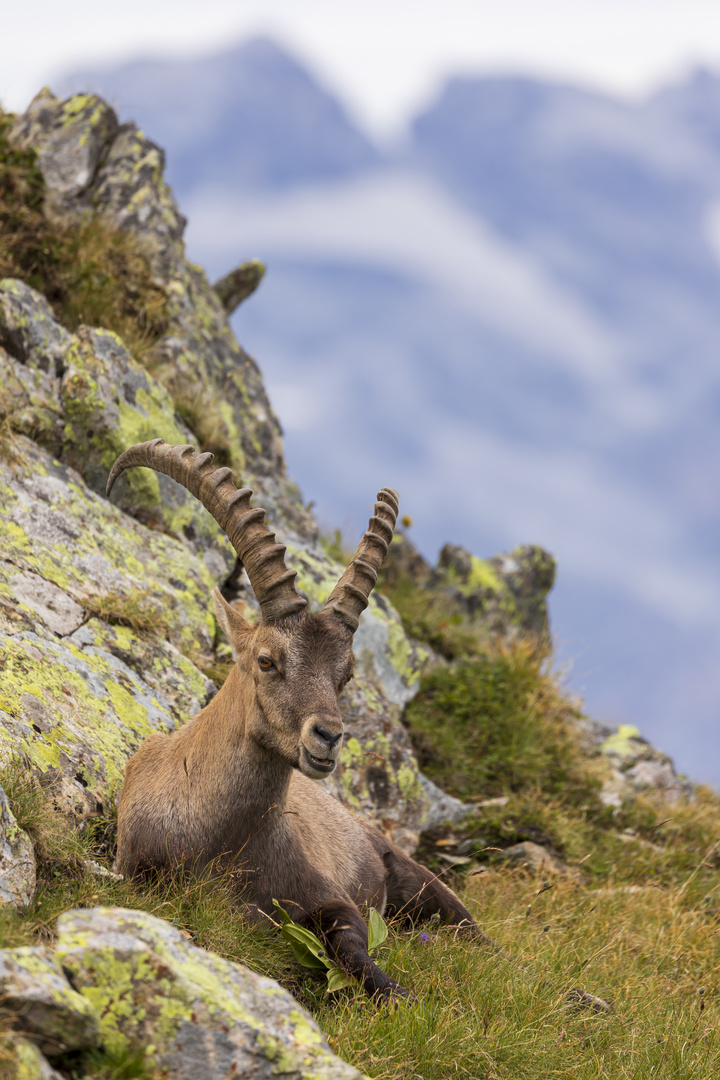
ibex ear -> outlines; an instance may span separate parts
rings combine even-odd
[[[236,637],[241,632],[251,629],[250,625],[240,613],[228,603],[216,587],[212,594],[214,609],[217,620],[225,634],[232,648],[234,658],[237,659],[236,650]]]

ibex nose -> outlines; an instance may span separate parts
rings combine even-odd
[[[314,725],[313,732],[318,738],[325,742],[330,750],[331,750],[335,747],[342,737],[342,732],[334,734],[325,728],[318,725]]]

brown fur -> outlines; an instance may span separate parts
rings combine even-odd
[[[128,763],[119,807],[118,864],[122,873],[133,875],[183,864],[198,870],[217,859],[233,867],[244,901],[257,911],[273,914],[272,899],[279,899],[297,921],[314,926],[325,938],[332,953],[346,970],[361,979],[369,993],[385,997],[408,993],[379,969],[368,955],[367,927],[359,909],[370,906],[415,918],[439,914],[444,922],[460,923],[486,941],[457,897],[428,871],[408,857],[378,831],[353,815],[314,781],[334,770],[341,750],[343,726],[337,699],[353,670],[352,635],[330,610],[292,615],[275,624],[252,627],[215,592],[216,615],[233,646],[237,663],[217,696],[193,719],[171,735],[157,734],[148,739]],[[264,672],[258,660],[272,660],[273,667]]]

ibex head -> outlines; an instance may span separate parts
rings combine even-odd
[[[122,471],[133,466],[146,466],[170,476],[195,495],[225,531],[247,573],[261,609],[261,621],[253,627],[215,590],[213,596],[217,618],[232,646],[237,665],[227,684],[242,699],[245,715],[245,734],[313,779],[325,776],[334,770],[340,755],[343,727],[337,698],[353,672],[352,639],[391,540],[398,511],[397,494],[386,487],[380,492],[367,532],[320,613],[306,613],[306,600],[299,595],[293,582],[297,572],[288,570],[284,560],[285,550],[264,523],[264,510],[250,507],[251,490],[235,488],[230,468],[212,469],[213,454],[195,456],[193,446],[172,446],[158,439],[131,447],[118,457],[108,479],[107,494]]]

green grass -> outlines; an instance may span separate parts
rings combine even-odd
[[[482,852],[468,876],[452,880],[484,929],[503,950],[502,956],[442,928],[393,926],[377,957],[383,968],[417,995],[417,1005],[377,1010],[358,988],[326,996],[323,983],[294,962],[290,948],[270,926],[252,926],[233,902],[231,882],[175,878],[150,885],[107,879],[87,872],[81,860],[89,855],[108,865],[113,821],[92,822],[79,836],[52,806],[48,792],[26,771],[15,766],[0,777],[20,823],[31,833],[40,857],[38,893],[27,913],[0,910],[0,947],[51,941],[57,916],[72,906],[114,905],[141,909],[170,921],[201,946],[280,980],[317,1018],[336,1052],[372,1077],[401,1080],[477,1077],[511,1080],[528,1077],[626,1078],[711,1078],[720,1070],[717,1000],[720,972],[720,799],[702,789],[695,801],[670,807],[660,799],[644,799],[624,814],[601,823],[557,802],[525,793],[511,797],[507,805],[478,812],[473,827],[484,827],[489,837],[518,827],[503,822],[535,818],[578,866],[578,877],[544,881],[486,862]],[[107,1080],[145,1076],[141,1060],[116,1063],[99,1059],[67,1061],[67,1074]],[[578,986],[613,1004],[610,1016],[577,1011],[566,998]],[[636,837],[621,840],[631,826]]]
[[[421,680],[420,690],[406,710],[406,720],[422,769],[440,786],[461,798],[490,797],[537,787],[544,795],[559,796],[567,804],[582,804],[593,799],[600,785],[586,756],[581,753],[573,727],[580,715],[577,706],[563,693],[543,658],[529,643],[517,642],[511,645],[496,645],[483,655],[432,672]]]

